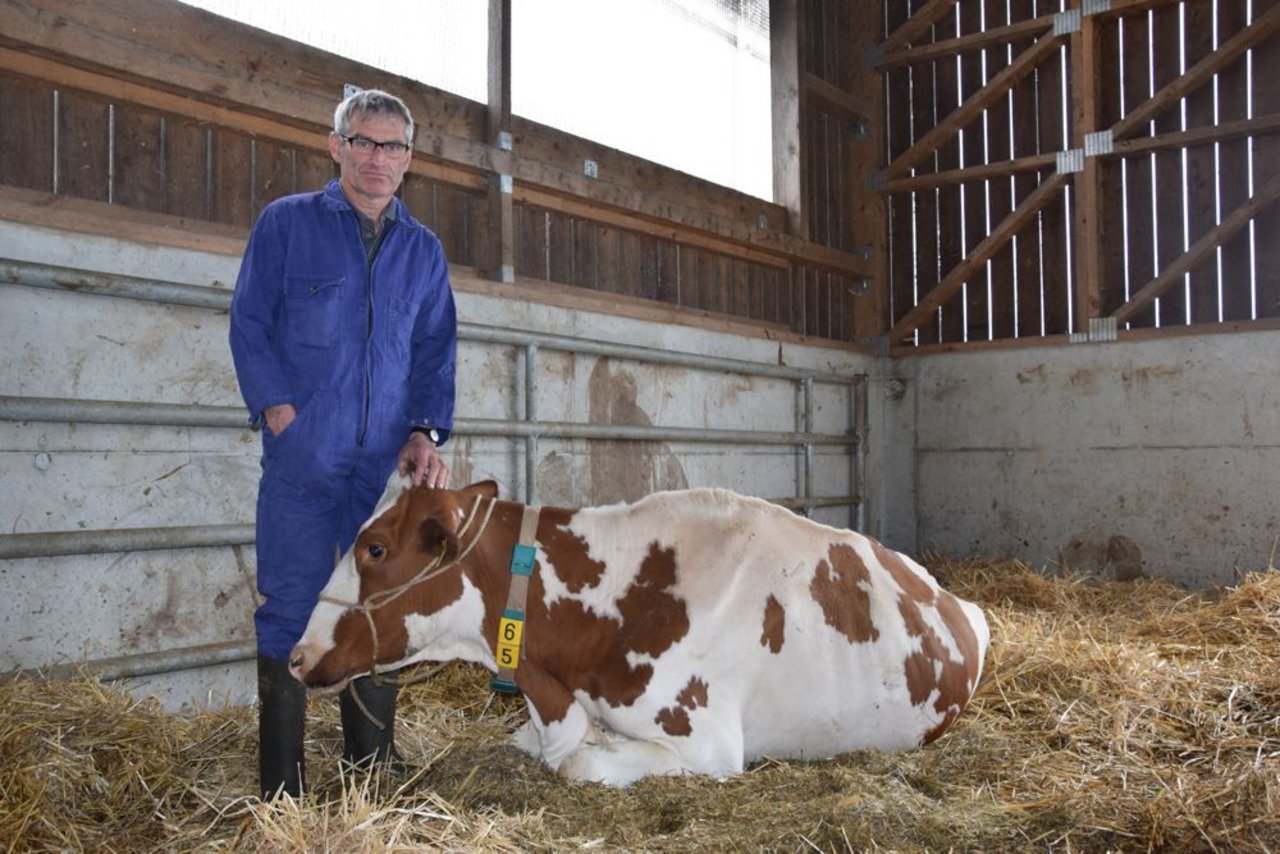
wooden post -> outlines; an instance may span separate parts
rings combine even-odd
[[[488,192],[491,227],[496,234],[490,272],[493,279],[508,283],[515,282],[513,187],[510,152],[512,148],[511,123],[511,0],[489,0],[487,142],[495,148],[494,167]]]
[[[883,83],[880,73],[867,62],[859,58],[869,54],[883,28],[881,4],[853,3],[849,19],[850,31],[842,34],[853,57],[851,91],[865,94],[868,109],[852,139],[847,170],[852,244],[871,264],[871,273],[863,285],[859,282],[849,303],[851,337],[855,340],[879,337],[888,330],[887,222],[885,197],[868,186],[868,179],[884,162],[884,108]]]
[[[805,240],[809,239],[809,226],[804,201],[806,194],[802,159],[804,150],[800,47],[802,27],[797,0],[770,0],[770,20],[774,180],[774,201],[786,209],[788,218],[787,232]]]
[[[1086,330],[1089,319],[1100,317],[1103,264],[1102,255],[1101,176],[1102,160],[1095,156],[1085,156],[1083,170],[1075,177],[1075,225],[1076,247],[1075,284],[1075,329]],[[1071,140],[1072,148],[1084,149],[1086,136],[1099,130],[1099,101],[1101,80],[1099,74],[1099,40],[1096,19],[1090,15],[1082,15],[1081,29],[1072,35],[1072,91],[1074,129]]]

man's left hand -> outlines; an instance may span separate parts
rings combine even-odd
[[[410,435],[400,452],[397,465],[397,469],[400,474],[409,474],[415,487],[423,484],[433,488],[447,488],[450,480],[450,471],[438,449],[424,434],[416,432]]]

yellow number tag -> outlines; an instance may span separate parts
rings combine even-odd
[[[523,629],[523,621],[504,617],[500,621],[496,653],[497,662],[500,666],[514,669],[519,665],[519,653]]]

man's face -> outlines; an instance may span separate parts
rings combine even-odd
[[[389,154],[385,148],[376,148],[370,152],[363,152],[336,133],[331,133],[329,139],[330,154],[340,167],[340,179],[344,189],[353,200],[374,203],[386,203],[400,186],[411,159],[411,151],[396,155]],[[388,115],[356,115],[351,118],[346,136],[352,139],[360,137],[377,142],[406,143],[406,125],[400,118]]]

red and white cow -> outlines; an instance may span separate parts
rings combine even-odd
[[[659,492],[630,505],[578,509],[542,508],[536,522],[536,563],[528,585],[523,651],[514,678],[527,703],[530,720],[514,737],[516,744],[568,777],[624,786],[648,774],[736,774],[758,757],[814,759],[863,748],[898,750],[927,744],[943,734],[964,708],[978,683],[990,633],[981,609],[944,591],[921,565],[863,535],[815,523],[765,501],[717,489]],[[499,500],[492,481],[453,491],[410,487],[406,478],[393,476],[380,503],[330,580],[290,661],[295,676],[312,688],[338,690],[352,677],[421,661],[468,660],[496,671],[495,644],[511,581],[510,558],[521,529],[525,505]]]

